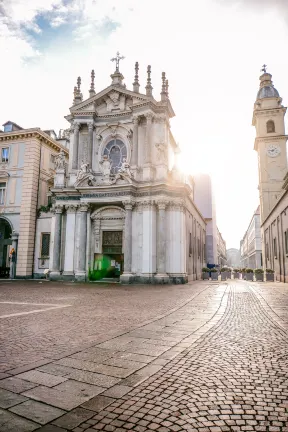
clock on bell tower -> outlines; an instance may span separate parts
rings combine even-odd
[[[287,172],[287,161],[286,142],[288,137],[285,134],[285,125],[284,120],[286,109],[282,104],[282,99],[272,82],[272,75],[266,72],[266,64],[262,68],[263,73],[260,77],[260,86],[254,106],[252,125],[256,127],[256,135],[254,147],[258,154],[259,188],[260,200],[261,218],[262,224],[276,204],[282,191],[283,180]]]

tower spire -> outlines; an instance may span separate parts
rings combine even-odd
[[[166,80],[166,84],[165,88],[166,94],[166,96],[169,100],[169,83],[167,78]]]
[[[82,101],[83,100],[83,96],[81,92],[81,78],[80,75],[77,79],[77,86],[74,87],[74,104],[76,104]]]
[[[95,86],[94,82],[95,78],[95,75],[94,68],[91,72],[91,83],[89,93],[90,97],[94,96],[95,94]]]
[[[148,65],[147,70],[147,84],[145,88],[146,88],[146,95],[152,97],[152,92],[153,88],[151,84],[151,65]]]
[[[135,74],[133,86],[133,91],[139,93],[139,86],[140,88],[139,79],[139,74],[138,76],[139,68],[139,64],[137,61],[135,64]]]
[[[162,84],[161,97],[161,101],[164,101],[166,98],[166,82],[165,84],[166,77],[166,73],[164,72],[162,72]]]

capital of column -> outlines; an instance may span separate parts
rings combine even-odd
[[[149,112],[145,114],[145,115],[147,122],[150,122],[151,124],[153,117],[154,119],[154,115],[151,113]]]
[[[154,207],[155,203],[152,199],[151,201],[146,200],[141,202],[142,208],[144,210],[150,209]]]
[[[81,212],[86,212],[88,211],[90,207],[88,203],[80,203],[79,210]]]
[[[78,122],[74,122],[73,126],[74,132],[78,132],[80,128],[80,123]]]
[[[67,204],[69,205],[65,205],[66,212],[69,213],[74,213],[78,210],[77,209],[78,206],[74,204]]]
[[[122,203],[126,211],[128,210],[132,210],[132,209],[135,204],[135,202],[130,200],[131,201],[123,201]]]
[[[63,207],[65,206],[58,204],[56,204],[54,209],[56,214],[62,214],[63,210]]]
[[[158,200],[157,202],[156,200],[156,205],[157,205],[159,210],[165,210],[165,208],[169,205],[169,201],[167,200]]]
[[[89,133],[90,132],[94,130],[94,124],[89,122],[90,123],[87,123]]]
[[[140,120],[140,116],[136,115],[133,115],[132,117],[132,121],[133,125],[138,125]]]

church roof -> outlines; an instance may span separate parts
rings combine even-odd
[[[262,99],[266,98],[279,97],[279,94],[276,88],[272,85],[268,85],[261,88],[259,90],[257,94],[257,99]]]

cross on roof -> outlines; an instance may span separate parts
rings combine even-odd
[[[119,63],[121,59],[122,61],[125,57],[124,56],[120,56],[119,50],[116,54],[116,57],[112,58],[111,61],[114,62],[115,60],[116,64],[116,71],[114,72],[119,72]]]
[[[267,66],[265,63],[262,67],[261,71],[265,73],[267,72]]]

